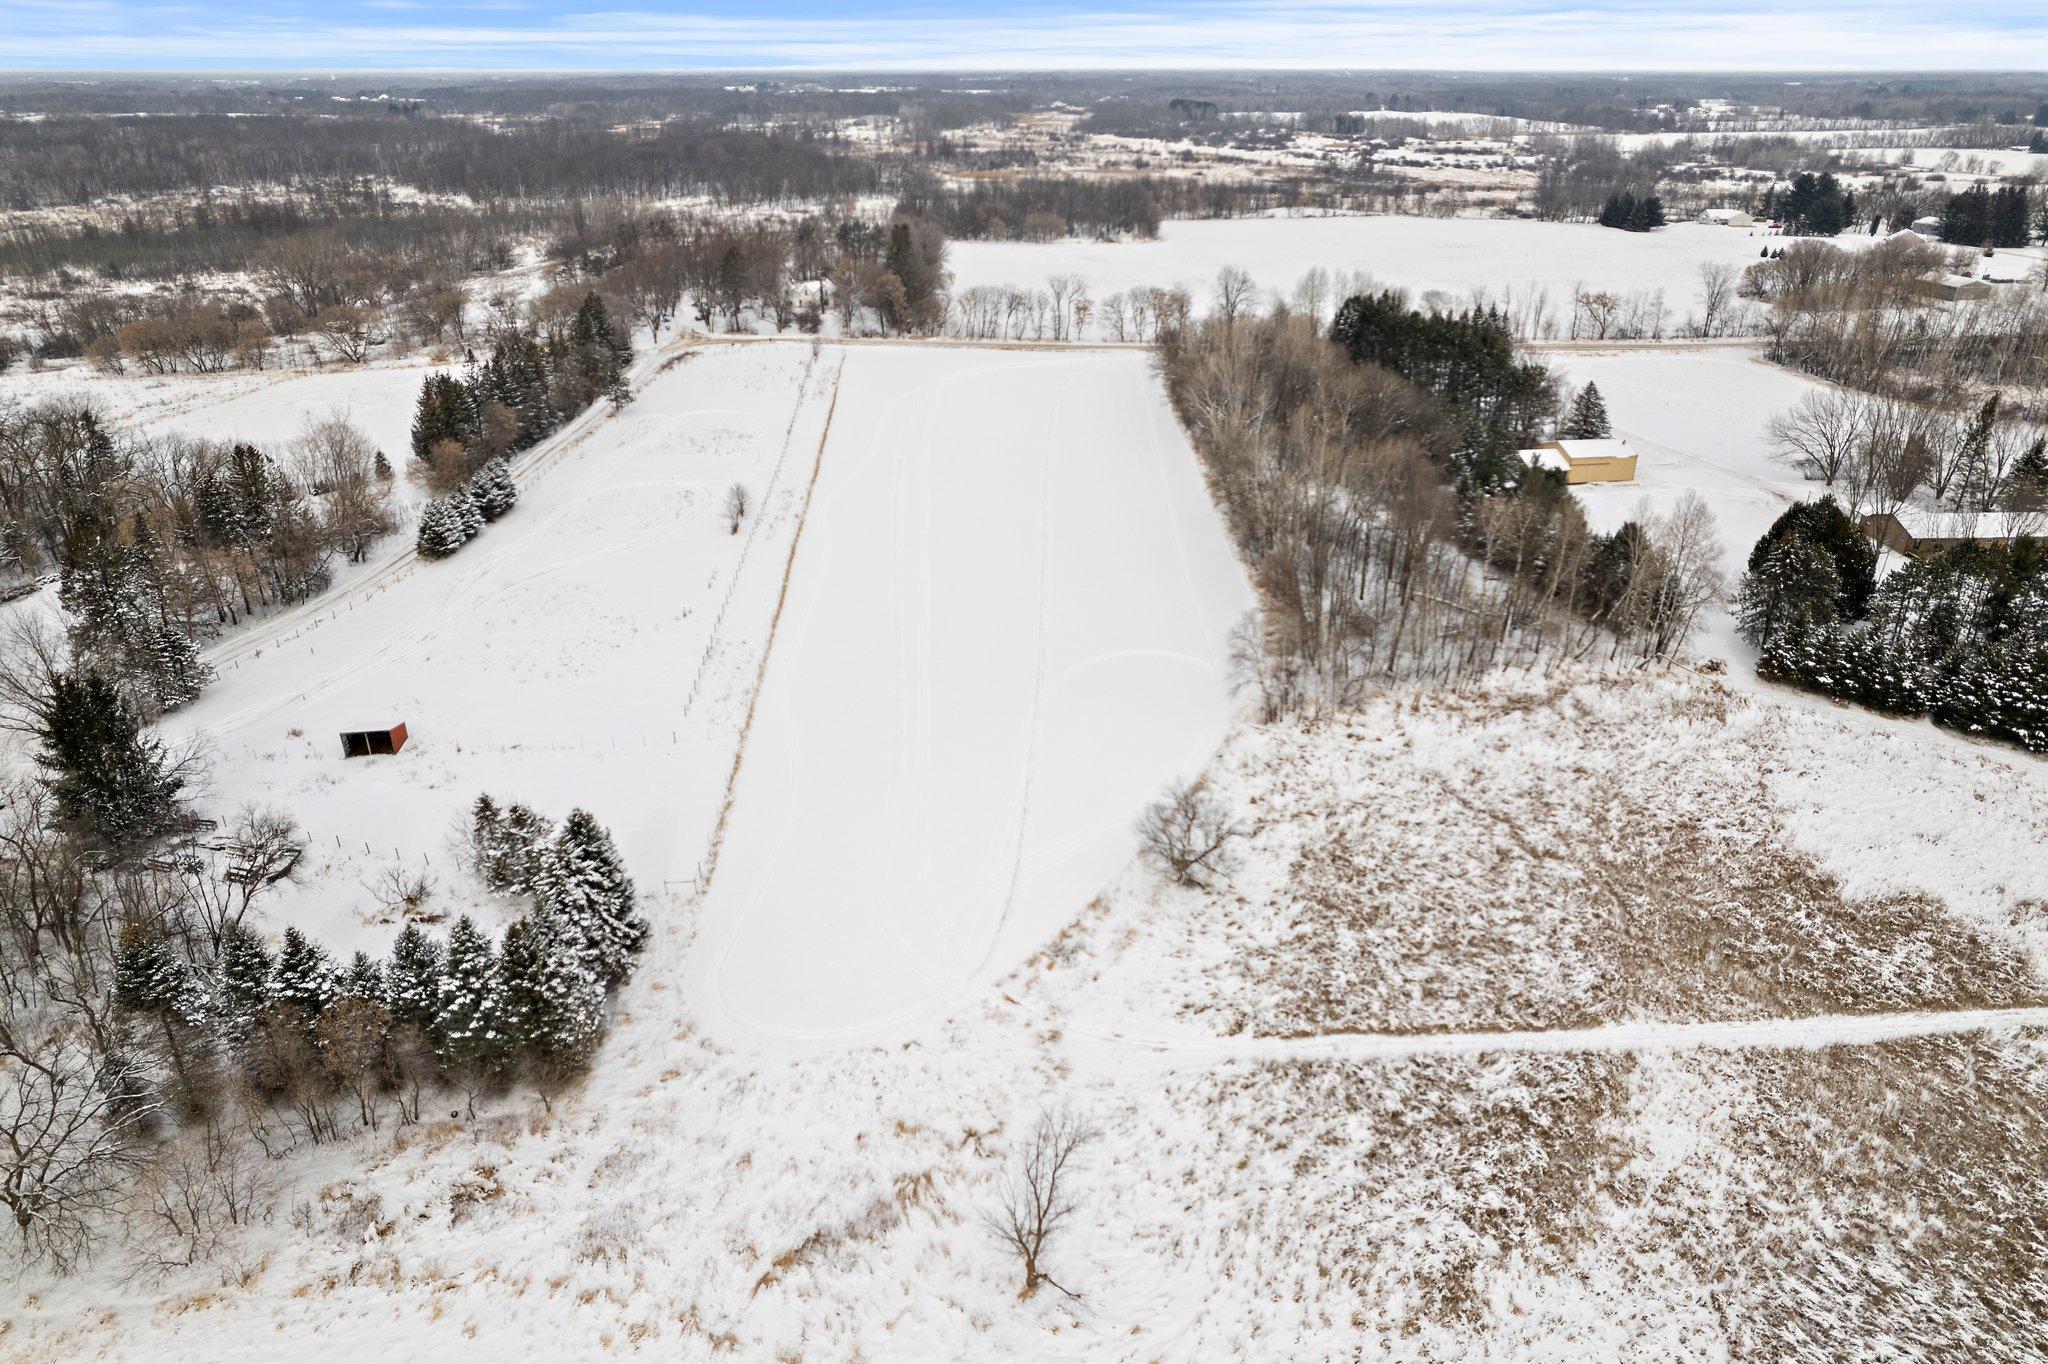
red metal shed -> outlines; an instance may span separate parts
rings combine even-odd
[[[405,745],[408,736],[405,724],[401,722],[386,729],[341,732],[341,739],[345,758],[395,754]]]

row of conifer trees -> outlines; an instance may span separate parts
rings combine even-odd
[[[405,926],[382,962],[360,951],[342,965],[296,927],[288,927],[274,956],[256,931],[237,922],[226,927],[214,952],[196,955],[135,925],[126,930],[115,963],[116,999],[125,1015],[159,1045],[165,1068],[162,1080],[187,1111],[204,1106],[223,1068],[263,1102],[288,1105],[316,1141],[337,1131],[333,1104],[351,1097],[370,1126],[387,1097],[395,1096],[401,1117],[418,1118],[421,1092],[443,1081],[460,1087],[471,1100],[523,1077],[545,1096],[583,1068],[603,1035],[608,994],[626,979],[649,931],[611,835],[587,811],[575,810],[558,827],[519,804],[502,813],[489,796],[480,796],[473,811],[473,856],[485,884],[523,899],[527,908],[497,939],[465,914],[442,942],[415,925]]]
[[[1892,714],[1929,718],[1945,726],[2048,753],[2048,542],[2027,537],[2001,544],[1965,544],[1901,566],[1877,582],[1875,546],[1831,497],[1785,511],[1753,549],[1738,597],[1738,624],[1759,653],[1759,675]]]

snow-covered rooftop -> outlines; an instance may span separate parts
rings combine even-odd
[[[1634,453],[1625,440],[1617,438],[1604,439],[1564,439],[1553,442],[1569,460],[1617,459],[1633,457]]]
[[[1950,540],[1973,539],[1999,541],[2048,532],[2048,516],[2037,513],[1989,512],[1962,512],[1906,506],[1893,513],[1902,530],[1916,540]]]

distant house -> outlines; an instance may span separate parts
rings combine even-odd
[[[1622,439],[1561,439],[1518,452],[1519,457],[1532,468],[1560,474],[1567,485],[1601,482],[1625,482],[1635,479],[1638,455]]]
[[[1945,301],[1970,301],[1991,297],[1994,287],[1986,281],[1952,273],[1926,277],[1918,283],[1919,292],[1924,296]]]
[[[1859,519],[1861,530],[1884,547],[1917,560],[1966,543],[1993,544],[2039,534],[2048,527],[2048,518],[2038,514],[1990,512],[1978,513],[1951,512],[1904,506],[1893,513],[1866,514]]]
[[[1754,225],[1755,220],[1752,215],[1738,209],[1724,207],[1703,209],[1697,216],[1696,222],[1705,225],[1740,227],[1746,227]]]
[[[1911,224],[1911,230],[1925,237],[1939,239],[1943,224],[1942,219],[1938,216],[1930,215],[1915,219]]]
[[[340,736],[345,758],[396,754],[408,740],[407,725],[400,723],[385,729],[342,732]]]

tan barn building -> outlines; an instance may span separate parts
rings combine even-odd
[[[2048,516],[2031,513],[1977,513],[1949,512],[1906,506],[1890,513],[1866,514],[1858,522],[1865,533],[1887,549],[1917,560],[1966,543],[2001,543],[2048,531]]]
[[[1636,477],[1637,455],[1624,441],[1619,439],[1560,439],[1517,453],[1530,467],[1560,474],[1567,485],[1601,482],[1630,482]]]

